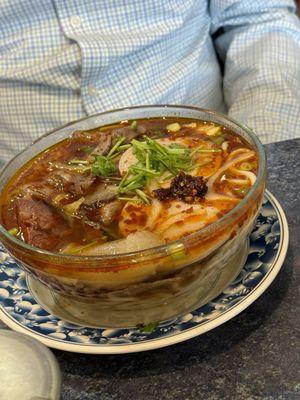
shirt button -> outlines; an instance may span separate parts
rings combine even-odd
[[[97,95],[98,92],[96,87],[91,85],[88,87],[88,92],[90,96],[94,96]]]
[[[73,16],[71,16],[70,19],[70,23],[73,28],[77,28],[81,26],[81,20],[79,16],[75,15]]]

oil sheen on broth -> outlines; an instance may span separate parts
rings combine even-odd
[[[1,221],[11,234],[34,246],[55,252],[80,255],[94,255],[124,253],[158,246],[182,238],[218,220],[240,202],[256,180],[258,164],[257,154],[245,140],[227,128],[210,122],[178,118],[156,118],[127,121],[87,131],[74,132],[71,137],[42,152],[18,170],[5,187],[0,199]]]

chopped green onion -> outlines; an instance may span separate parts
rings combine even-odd
[[[131,144],[125,144],[120,146],[119,145],[118,150],[125,150],[131,147]]]
[[[109,157],[110,160],[114,160],[122,155],[120,154],[122,153],[118,152],[114,154]]]
[[[131,124],[131,126],[130,124],[131,129],[136,130],[137,128],[137,122],[135,119]]]
[[[99,155],[95,155],[95,159],[96,159],[92,166],[91,171],[92,169],[92,173],[98,176],[103,176],[107,177],[108,176],[116,171],[116,167],[112,160],[104,156]]]
[[[139,203],[140,201],[140,200],[133,197],[132,198],[128,197],[124,197],[120,196],[116,198],[119,200],[128,202]]]
[[[68,164],[82,165],[86,165],[90,163],[87,160],[73,159],[69,161]]]
[[[155,170],[150,170],[152,169],[142,167],[138,165],[132,165],[130,168],[132,171],[143,172],[147,175],[155,176],[160,175],[158,174],[160,173]]]
[[[171,178],[176,175],[181,171],[189,171],[195,169],[195,165],[193,165],[192,154],[191,149],[176,143],[173,143],[169,146],[163,145],[157,141],[147,136],[144,136],[145,141],[142,142],[135,139],[131,140],[132,151],[138,161],[129,167],[118,188],[118,192],[121,194],[143,189],[149,179],[160,176],[167,171],[171,174]],[[149,199],[143,194],[137,192],[144,202]]]
[[[138,196],[147,204],[150,204],[150,201],[147,195],[142,191],[138,189],[135,190],[135,191]]]
[[[144,181],[140,182],[141,181],[138,180],[134,181],[124,187],[124,189],[120,192],[125,192],[134,190],[140,188],[144,186]]]
[[[142,324],[138,325],[137,328],[141,333],[153,333],[155,331],[159,324],[158,322],[153,322],[155,323],[150,323],[146,325]]]
[[[13,229],[12,227],[9,231],[8,229],[8,233],[14,236],[17,236],[19,233],[19,229],[15,227]]]
[[[146,156],[146,169],[150,169],[150,160],[149,151],[147,151]]]
[[[170,132],[178,132],[181,128],[180,124],[176,122],[174,123],[172,123],[166,126],[166,129]]]
[[[115,152],[118,148],[125,140],[126,138],[123,136],[121,136],[117,141],[113,147],[111,149],[107,155],[108,159],[112,154],[116,153]]]
[[[175,261],[184,258],[186,255],[186,251],[184,246],[181,242],[180,244],[170,245],[168,249],[169,253],[170,251],[170,257]]]
[[[127,177],[126,174],[120,183],[120,186],[124,186],[130,184],[131,182],[135,182],[138,179],[141,174],[136,175],[128,179],[127,178],[131,171],[129,169],[128,172]]]
[[[148,150],[148,148],[147,144],[146,144],[135,139],[134,138],[131,142],[131,143],[133,146],[134,147],[138,148],[142,150]]]
[[[186,149],[170,148],[168,150],[169,154],[184,154],[186,153]]]

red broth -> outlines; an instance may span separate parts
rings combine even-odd
[[[34,246],[55,252],[82,255],[98,255],[107,250],[107,244],[125,238],[138,232],[146,232],[146,247],[151,247],[178,239],[196,231],[216,221],[238,204],[244,197],[255,181],[258,167],[258,156],[247,141],[227,128],[210,122],[178,118],[155,118],[128,121],[87,131],[76,132],[69,138],[47,149],[25,164],[8,182],[0,198],[1,222],[11,234]],[[201,179],[204,186],[197,192]],[[191,191],[185,189],[189,181]],[[173,190],[176,183],[177,189]]]

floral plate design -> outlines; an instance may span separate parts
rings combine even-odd
[[[33,297],[28,288],[25,274],[15,262],[0,245],[0,319],[12,329],[30,335],[46,345],[53,348],[74,352],[100,354],[113,354],[143,351],[168,346],[191,338],[204,333],[222,324],[235,316],[246,308],[262,294],[276,277],[283,263],[288,248],[288,228],[286,218],[281,207],[273,195],[267,191],[259,215],[250,237],[248,256],[244,266],[237,278],[218,297],[198,309],[179,318],[163,322],[148,333],[138,329],[110,329],[90,328],[69,323],[53,315],[41,307]]]

